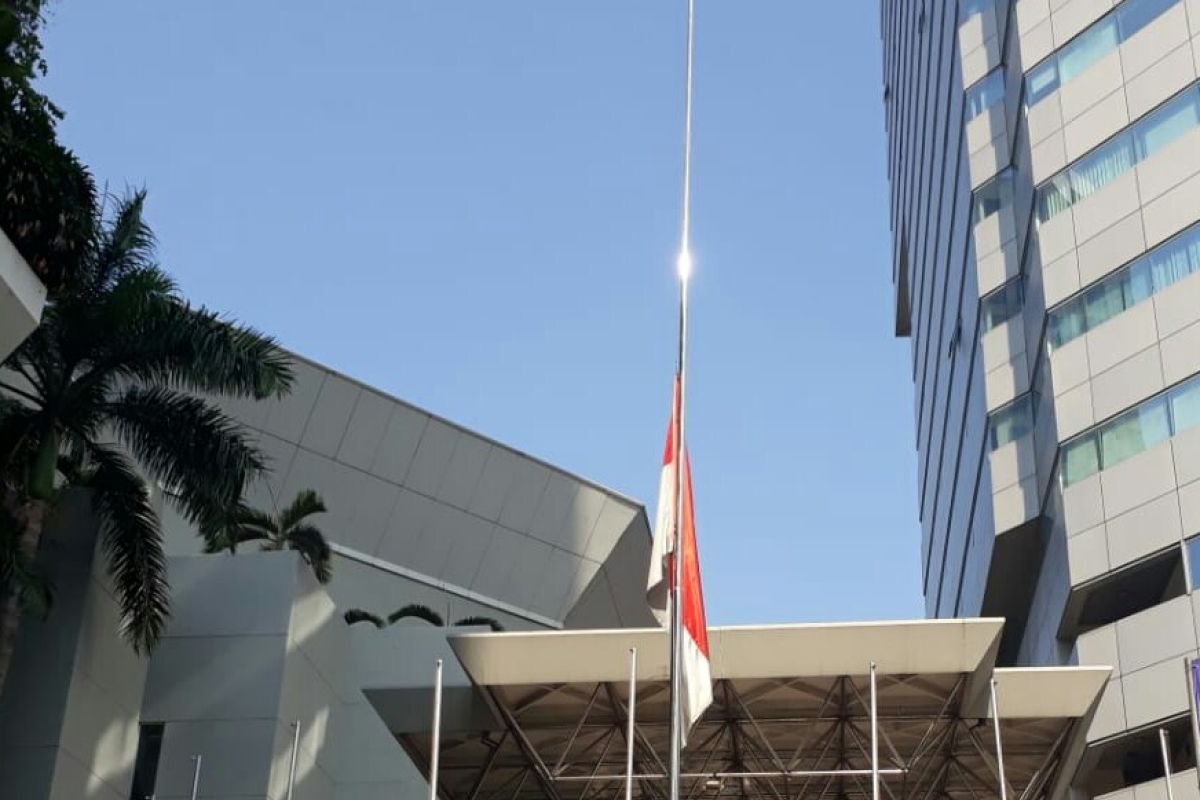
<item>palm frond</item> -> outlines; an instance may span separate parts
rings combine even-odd
[[[262,457],[249,442],[241,426],[214,406],[204,400],[160,387],[132,387],[108,404],[107,412],[120,439],[129,445],[133,453],[155,478],[178,490],[177,500],[185,514],[192,522],[198,522],[235,504],[246,482],[261,473],[265,465]]]
[[[109,359],[126,374],[144,381],[213,394],[261,399],[284,396],[290,389],[294,379],[291,358],[280,349],[272,338],[249,327],[236,324],[205,308],[195,308],[175,298],[143,310],[135,326],[130,327],[113,344]]]
[[[279,529],[275,518],[266,512],[250,507],[244,504],[240,504],[234,515],[234,520],[240,529],[258,531],[265,535],[275,534]]]
[[[287,533],[290,529],[297,525],[306,517],[327,511],[325,504],[319,494],[312,488],[299,491],[289,506],[281,511],[278,518],[278,530],[283,533]]]
[[[393,612],[386,617],[389,624],[393,624],[401,619],[411,617],[421,619],[435,626],[441,627],[445,625],[443,617],[431,608],[427,606],[419,604],[409,604]]]
[[[503,626],[496,620],[488,617],[480,616],[470,616],[460,619],[453,624],[456,626],[486,626],[495,632],[500,632],[504,631]]]
[[[147,488],[128,460],[115,449],[93,444],[89,454],[96,467],[89,483],[93,493],[93,508],[101,522],[101,541],[122,613],[122,633],[138,652],[147,653],[159,639],[169,614],[169,590],[160,524],[152,506]]]
[[[0,593],[6,594],[10,588],[15,588],[22,608],[43,618],[48,614],[53,603],[53,587],[34,565],[19,551],[17,531],[20,525],[7,509],[0,505]]]
[[[350,625],[366,622],[373,624],[376,628],[383,629],[387,624],[384,619],[373,613],[357,608],[353,608],[346,611],[343,615],[345,622]]]
[[[287,545],[292,549],[298,552],[311,567],[318,581],[322,584],[328,583],[332,577],[332,551],[328,543],[320,531],[314,526],[306,524],[301,524],[292,527],[286,534]]]
[[[35,443],[31,434],[35,431],[41,413],[0,394],[0,474],[6,471],[14,464],[21,463],[31,457]]]
[[[143,217],[145,207],[146,191],[142,189],[134,192],[119,200],[110,221],[103,231],[99,246],[96,250],[92,284],[89,288],[94,292],[102,291],[128,271],[153,265],[155,246],[155,237]]]

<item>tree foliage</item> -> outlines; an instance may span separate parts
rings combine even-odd
[[[381,629],[395,624],[403,619],[410,618],[419,619],[437,627],[445,627],[446,623],[443,616],[428,606],[421,604],[408,604],[383,617],[360,608],[351,608],[342,615],[348,625],[363,623],[370,623]],[[468,616],[453,622],[454,627],[486,626],[495,632],[504,631],[503,626],[495,619],[483,616]]]
[[[40,37],[46,0],[5,0],[0,5],[0,227],[53,294],[74,278],[98,234],[94,209],[97,199],[93,177],[76,155],[58,141],[56,126],[63,113],[36,86],[36,80],[47,72]]]
[[[117,202],[110,218],[94,222],[100,232],[79,263],[75,279],[48,303],[41,324],[3,364],[0,380],[0,518],[0,587],[6,604],[0,608],[0,676],[16,630],[11,616],[41,596],[32,570],[43,523],[65,488],[87,489],[100,526],[102,548],[122,611],[124,635],[139,650],[151,648],[163,629],[169,605],[160,523],[147,487],[148,478],[169,489],[169,502],[196,525],[238,502],[246,483],[264,471],[264,459],[238,423],[205,397],[220,395],[261,399],[285,395],[293,382],[290,361],[271,339],[182,300],[170,278],[156,263],[154,238],[143,218],[145,194],[137,193]]]
[[[318,581],[324,585],[332,579],[332,550],[320,530],[306,519],[327,510],[321,497],[311,488],[299,492],[289,505],[274,515],[251,508],[240,502],[230,511],[202,523],[201,532],[206,541],[206,552],[235,551],[239,545],[248,542],[260,542],[262,550],[279,550],[290,549],[298,552],[313,571]]]

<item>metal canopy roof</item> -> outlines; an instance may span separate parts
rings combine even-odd
[[[1085,730],[1110,671],[1106,668],[992,669],[1003,623],[1001,619],[710,628],[715,702],[690,734],[683,761],[684,791],[688,799],[737,797],[755,800],[815,800],[871,797],[869,667],[877,664],[880,754],[884,800],[980,800],[999,795],[992,723],[988,709],[988,681],[997,680],[1009,800],[1040,800],[1061,797],[1082,753]],[[635,752],[635,795],[648,800],[665,799],[668,737],[668,644],[665,630],[453,634],[448,640],[491,714],[443,727],[439,787],[445,800],[619,800],[623,792],[630,647],[638,647]],[[429,725],[395,733],[426,775],[430,756]]]

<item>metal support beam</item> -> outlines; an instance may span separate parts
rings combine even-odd
[[[524,732],[515,718],[494,689],[488,687],[487,692],[494,706],[501,716],[508,730],[521,751],[532,765],[535,778],[545,794],[548,800],[562,800],[551,777],[550,771]]]

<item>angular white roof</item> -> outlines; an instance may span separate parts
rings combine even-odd
[[[610,624],[638,625],[649,618],[615,571],[603,569],[616,550],[630,554],[621,561],[644,559],[649,551],[649,526],[643,506],[632,499],[381,392],[330,369],[295,356],[296,386],[288,397],[262,402],[222,399],[220,404],[255,433],[273,468],[268,481],[255,487],[249,501],[263,509],[287,502],[301,489],[317,488],[330,510],[319,522],[339,554],[401,574],[548,626],[560,625],[595,579],[607,582],[598,614]]]
[[[820,800],[835,797],[870,799],[870,664],[876,664],[883,797],[889,800],[930,797],[981,800],[999,795],[989,688],[995,679],[1009,796],[1015,800],[1061,799],[1083,751],[1086,730],[1111,670],[1100,667],[995,669],[994,663],[1003,624],[998,618],[709,628],[715,701],[690,733],[683,766],[687,796],[769,800]],[[619,795],[623,788],[630,648],[638,648],[634,794],[648,800],[663,798],[668,726],[668,634],[662,629],[449,634],[448,642],[465,673],[447,692],[449,712],[443,718],[439,783],[445,800],[500,797],[510,800],[585,800]],[[374,686],[367,695],[421,769],[429,770],[428,696],[410,685],[405,693]]]

